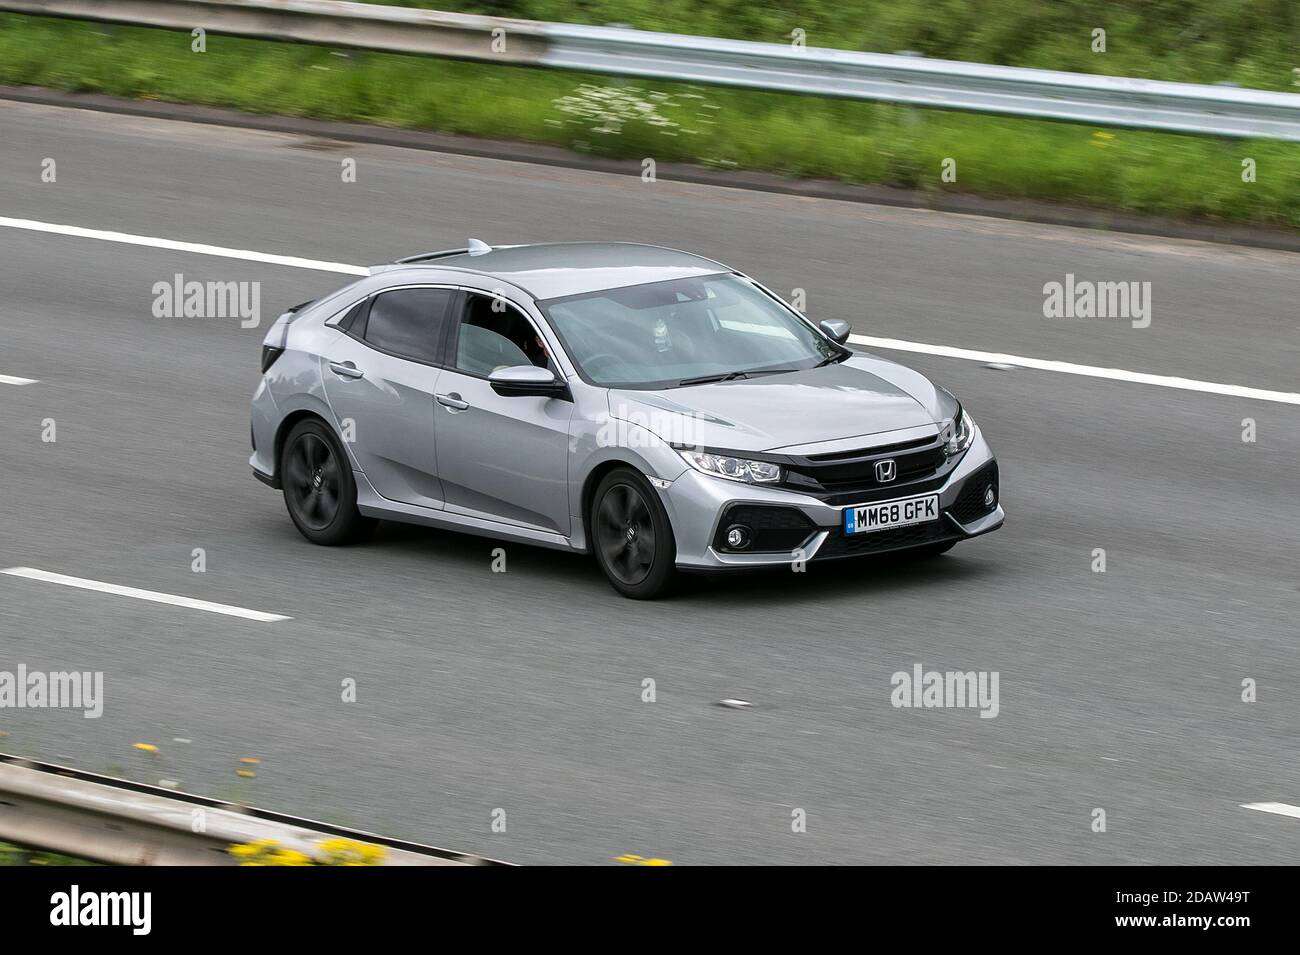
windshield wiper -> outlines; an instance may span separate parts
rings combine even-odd
[[[745,378],[749,377],[749,373],[742,371],[733,371],[725,373],[701,376],[692,378],[683,379],[678,382],[678,386],[686,386],[699,384],[716,383]]]
[[[759,368],[684,379],[678,382],[678,386],[684,386],[698,384],[715,383],[766,375],[784,374],[807,370],[803,368],[781,367],[777,368]],[[821,367],[836,362],[844,360],[848,355],[844,354],[826,358],[813,367]]]

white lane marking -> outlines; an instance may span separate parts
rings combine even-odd
[[[1291,393],[1170,376],[1159,375],[947,346],[852,334],[849,339],[852,343],[879,348],[1006,365],[1235,397],[1300,405],[1300,393]],[[0,226],[74,237],[89,238],[155,248],[246,260],[268,264],[362,276],[370,274],[368,267],[152,237],[0,216]]]
[[[1260,811],[1272,813],[1296,818],[1300,818],[1300,806],[1296,806],[1283,803],[1267,802],[1269,803],[1260,803],[1242,804],[1240,808],[1245,808]]]
[[[39,380],[5,375],[0,375],[0,383],[14,385],[24,385],[36,383]]]
[[[369,274],[368,268],[354,265],[209,245],[162,238],[5,217],[0,217],[0,226],[81,238],[87,238],[175,251],[185,252],[300,268],[364,276]]]
[[[1109,368],[947,346],[857,335],[851,335],[849,339],[852,343],[879,348],[1008,365],[1111,380],[1121,381],[1243,398],[1300,405],[1300,393],[1292,393],[1171,376],[1167,376]]]
[[[286,616],[268,613],[186,597],[145,590],[92,580],[63,575],[26,567],[13,567],[0,570],[3,574],[99,592],[134,598],[248,619],[260,622],[271,622],[293,619]]]

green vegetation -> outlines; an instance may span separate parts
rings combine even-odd
[[[891,53],[909,49],[931,57],[1040,68],[1207,83],[1230,81],[1249,87],[1288,89],[1294,81],[1293,69],[1300,66],[1300,9],[1290,0],[1039,0],[610,0],[368,0],[393,5],[598,25],[617,23],[642,29],[772,42],[788,42],[792,29],[804,29],[808,45]],[[1097,55],[1090,47],[1093,29],[1106,30],[1106,53]]]
[[[4,842],[0,842],[0,866],[16,866],[35,865],[58,866],[81,866],[94,864],[87,861],[53,853],[36,850],[30,850]]]
[[[1125,131],[805,97],[612,78],[209,36],[206,54],[191,53],[189,34],[0,15],[0,82],[231,107],[251,112],[297,115],[555,144],[598,155],[771,171],[779,174],[1008,197],[1057,200],[1150,214],[1300,226],[1300,149],[1295,145]],[[920,4],[896,2],[866,6],[897,8],[885,47],[906,45],[951,55],[953,41],[922,30],[922,18],[896,12],[921,10]],[[1261,47],[1232,48],[1224,38],[1221,58],[1238,76],[1273,62],[1274,47],[1251,36]],[[584,19],[634,22],[639,0],[584,5]],[[769,7],[735,5],[737,22],[728,33],[750,35],[777,15]],[[544,17],[561,17],[558,1],[536,0],[513,9],[477,7],[481,11]],[[687,8],[684,0],[671,0],[642,25],[684,30],[666,11]],[[713,33],[723,6],[702,6],[691,26]],[[993,50],[988,25],[975,31],[962,50]],[[1043,58],[1061,37],[1025,27]],[[966,6],[944,0],[929,6],[934,24],[948,22],[937,11]],[[956,160],[956,182],[941,182],[941,165],[947,156]],[[1244,158],[1257,162],[1258,182],[1242,182]],[[1223,3],[1227,8],[1268,7],[1280,19],[1287,5]],[[1000,2],[981,5],[1011,18],[1020,7]],[[1172,20],[1174,5],[1158,1],[1143,9],[1163,9]],[[1188,3],[1178,8],[1209,9],[1209,3]],[[1049,4],[1028,4],[1029,14]],[[1051,65],[1076,65],[1060,57]]]

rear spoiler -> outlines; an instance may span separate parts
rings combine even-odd
[[[428,252],[402,258],[390,263],[382,263],[369,266],[368,271],[371,276],[387,271],[400,268],[403,266],[421,264],[442,258],[465,254],[468,250],[464,248]]]
[[[283,352],[286,346],[287,336],[290,325],[303,310],[314,304],[316,300],[310,300],[289,308],[276,319],[269,328],[263,341],[262,354],[262,371],[265,372]]]
[[[398,266],[420,264],[442,258],[465,254],[477,256],[493,251],[493,247],[482,241],[471,237],[466,247],[427,252],[401,258],[392,263],[369,266],[369,273],[373,275]],[[499,246],[496,248],[512,248],[512,246]]]

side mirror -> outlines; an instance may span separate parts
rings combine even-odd
[[[818,323],[821,331],[838,344],[843,345],[848,339],[851,332],[850,326],[846,321],[834,319],[827,319]]]
[[[557,378],[549,368],[525,365],[500,368],[491,373],[488,380],[493,390],[498,394],[504,396],[522,396],[567,397],[568,392],[567,384]]]

